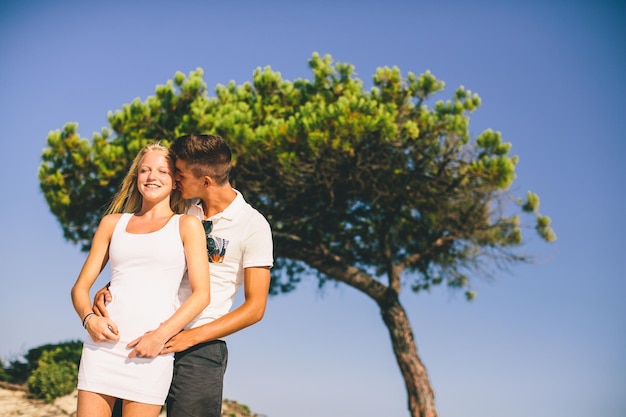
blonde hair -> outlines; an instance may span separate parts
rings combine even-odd
[[[174,176],[175,164],[175,155],[170,149],[157,142],[145,145],[138,153],[134,159],[117,193],[114,197],[105,214],[120,213],[126,212],[131,213],[137,212],[141,208],[142,202],[142,197],[137,187],[138,170],[140,162],[147,153],[152,152],[161,152],[165,155],[169,165],[171,175]],[[170,198],[170,206],[173,212],[179,214],[184,213],[186,209],[186,203],[182,198],[179,190],[173,189]]]

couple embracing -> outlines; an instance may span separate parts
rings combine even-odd
[[[72,290],[73,304],[88,334],[84,344],[79,371],[77,417],[107,417],[120,411],[124,417],[157,417],[166,398],[168,417],[219,417],[221,413],[223,381],[228,355],[225,337],[261,320],[264,314],[269,290],[273,253],[271,230],[267,220],[244,200],[243,196],[230,185],[231,150],[223,139],[216,135],[191,134],[177,138],[169,149],[157,144],[149,144],[138,153],[121,187],[94,235],[90,252]],[[92,307],[89,291],[108,261],[111,271],[111,283],[97,293]],[[236,292],[243,285],[245,302],[231,311]]]

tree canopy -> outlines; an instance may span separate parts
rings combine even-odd
[[[528,259],[519,250],[525,229],[534,229],[546,242],[556,239],[548,217],[539,213],[539,196],[529,191],[521,197],[510,194],[518,158],[510,153],[511,145],[503,141],[500,132],[489,129],[472,138],[469,132],[469,114],[480,106],[480,96],[459,86],[448,100],[434,99],[445,87],[430,71],[403,76],[398,68],[383,67],[374,72],[371,89],[366,89],[350,64],[333,62],[331,57],[314,54],[309,61],[313,79],[282,80],[281,74],[268,67],[255,69],[251,83],[218,85],[213,96],[209,96],[201,68],[186,75],[178,72],[144,101],[137,99],[108,115],[109,125],[90,140],[80,138],[75,122],[49,134],[39,173],[41,188],[67,239],[87,250],[97,222],[139,148],[149,141],[169,142],[187,133],[214,133],[226,138],[235,153],[232,184],[242,191],[247,200],[268,218],[273,229],[276,263],[272,276],[272,293],[287,292],[296,286],[304,270],[316,271],[321,284],[329,280],[341,281],[367,294],[378,304],[394,341],[393,324],[384,317],[403,288],[419,291],[441,284],[464,291],[469,300],[474,297],[473,281],[498,266]]]

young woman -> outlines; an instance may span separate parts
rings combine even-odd
[[[174,158],[169,149],[158,144],[149,144],[139,152],[110,207],[107,215],[103,217],[93,238],[91,249],[71,293],[74,307],[88,333],[84,345],[79,371],[77,417],[89,417],[111,416],[115,398],[123,399],[122,412],[125,417],[142,417],[157,416],[165,400],[172,378],[173,354],[160,355],[166,341],[179,332],[208,305],[210,297],[209,272],[204,230],[201,223],[196,217],[184,214],[184,203],[174,184]],[[111,273],[110,290],[113,299],[107,306],[109,317],[100,317],[93,313],[89,291],[109,260]],[[191,296],[177,309],[179,285],[186,270],[193,290]]]

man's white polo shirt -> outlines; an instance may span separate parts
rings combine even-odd
[[[207,219],[213,222],[213,228],[209,235],[215,242],[218,252],[223,250],[223,256],[217,257],[219,261],[210,263],[211,296],[211,302],[196,319],[189,324],[186,328],[196,327],[212,321],[227,313],[231,308],[237,291],[243,282],[244,269],[251,267],[273,267],[273,246],[270,225],[263,215],[247,203],[239,191],[235,190],[237,196],[225,210]],[[186,273],[179,288],[179,301],[184,301],[191,293],[191,287]],[[205,220],[201,202],[198,198],[189,208],[187,212],[197,217],[201,220]]]

